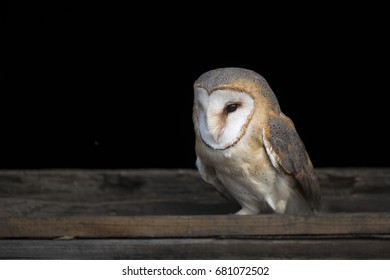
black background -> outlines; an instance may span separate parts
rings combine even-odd
[[[200,4],[183,7],[151,4],[147,7],[119,6],[93,3],[55,4],[8,4],[4,2],[2,23],[5,28],[2,43],[6,48],[2,54],[0,114],[1,129],[0,142],[0,168],[195,168],[194,137],[192,122],[192,84],[203,72],[220,67],[234,66],[251,69],[263,75],[268,81],[279,100],[283,112],[293,120],[315,166],[390,166],[388,111],[389,49],[387,16],[382,14],[382,7],[303,7],[311,12],[290,12],[289,7],[280,7],[271,14],[265,7],[237,6],[227,11],[218,9],[214,10]]]

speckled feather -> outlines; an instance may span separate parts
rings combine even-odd
[[[276,156],[277,161],[283,169],[283,171],[294,176],[298,183],[297,187],[301,188],[299,191],[308,201],[312,209],[318,210],[320,205],[320,192],[318,180],[314,172],[313,167],[304,145],[295,129],[293,122],[287,117],[281,113],[279,118],[272,114],[269,116],[268,123],[264,128],[264,136],[271,145],[272,149]]]

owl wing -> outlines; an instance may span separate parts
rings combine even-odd
[[[312,209],[319,209],[320,203],[320,194],[319,183],[313,167],[304,145],[295,129],[293,122],[286,116],[282,114],[278,115],[270,116],[266,125],[264,126],[262,136],[264,145],[268,155],[274,167],[278,170],[284,172],[293,176],[299,184],[298,183],[299,190],[308,201]]]

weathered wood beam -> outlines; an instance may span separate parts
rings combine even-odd
[[[277,240],[241,239],[215,239],[206,238],[202,239],[91,239],[69,240],[0,240],[0,259],[58,259],[75,260],[89,259],[93,260],[100,259],[106,260],[111,259],[204,259],[255,259],[259,260],[280,259],[365,259],[390,259],[390,240],[358,239],[312,240]]]
[[[0,217],[45,217],[97,215],[120,216],[145,215],[185,215],[230,214],[240,209],[238,205],[221,197],[214,187],[203,182],[196,170],[152,170],[66,170],[0,171]],[[323,196],[323,207],[322,212],[332,213],[343,212],[390,212],[390,168],[326,168],[317,170],[321,184]]]
[[[170,170],[158,169],[102,170],[83,170],[77,169],[73,170],[0,170],[0,194],[24,194],[59,192],[66,193],[105,192],[118,192],[131,191],[135,193],[142,190],[144,188],[148,189],[152,187],[158,192],[158,187],[162,187],[166,190],[173,190],[179,193],[190,191],[195,194],[206,189],[203,188],[208,185],[202,181],[197,171],[193,169],[174,169]],[[316,169],[324,194],[345,193],[350,193],[381,192],[390,193],[390,168],[320,168]],[[193,187],[200,187],[202,188],[193,190]]]
[[[248,236],[246,237],[281,235],[335,235],[390,234],[390,213],[384,214],[340,214],[313,216],[265,215],[245,216],[223,215],[187,216],[105,217],[89,217],[25,218],[6,218],[0,219],[0,238],[55,238],[65,236],[88,238],[159,238],[178,237],[182,238],[223,236],[227,237]]]

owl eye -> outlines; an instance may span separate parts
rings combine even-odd
[[[228,114],[233,112],[236,111],[239,105],[240,104],[236,104],[235,103],[231,104],[228,104],[225,108],[225,112]]]

